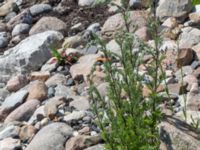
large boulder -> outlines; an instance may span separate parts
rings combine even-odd
[[[188,17],[188,13],[192,10],[192,5],[191,0],[160,0],[159,3],[159,4],[156,11],[157,15],[161,20],[161,21],[165,21],[166,19],[170,17],[174,17],[178,19],[178,20],[182,22],[183,21]]]
[[[112,39],[116,32],[120,30],[125,28],[125,23],[123,17],[121,13],[118,13],[108,18],[104,24],[102,28],[102,34],[104,38],[108,39]],[[147,11],[131,11],[129,12],[130,16],[129,21],[131,22],[130,27],[130,31],[134,31],[134,30],[133,26],[138,27],[144,27],[147,23],[148,14]]]
[[[39,149],[44,150],[65,150],[65,146],[64,148],[65,143],[70,136],[71,136],[73,132],[72,128],[67,125],[68,124],[62,123],[53,123],[51,124],[46,126],[39,131],[31,142],[27,147],[25,150],[35,150]]]
[[[199,42],[200,44],[200,30],[196,28],[188,27],[185,28],[184,29],[183,27],[182,32],[179,38],[180,42],[179,40],[179,47],[182,48],[190,48],[198,44]]]
[[[167,118],[166,121],[162,122],[160,125],[161,143],[161,145],[160,150],[200,150],[200,138],[198,133],[194,132],[194,130],[192,130],[191,126],[190,126],[184,122],[179,120],[175,118]]]
[[[5,16],[16,8],[16,3],[15,3],[12,1],[7,1],[5,4],[0,7],[0,17],[4,17]]]
[[[64,33],[65,33],[65,32],[67,28],[66,24],[61,20],[55,17],[42,17],[31,29],[29,33],[31,35],[39,33],[50,30],[58,31]]]
[[[47,31],[42,33],[31,36],[22,41],[16,46],[10,49],[3,54],[5,55],[0,56],[0,70],[1,74],[0,78],[0,82],[6,82],[12,75],[16,75],[18,73],[24,73],[32,71],[37,70],[51,57],[50,46],[59,42],[63,39],[63,35],[61,33],[54,31]]]

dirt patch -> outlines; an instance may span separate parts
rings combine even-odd
[[[90,24],[99,22],[102,26],[106,20],[109,16],[113,14],[108,11],[108,6],[106,5],[100,5],[92,7],[82,7],[78,6],[78,0],[65,0],[61,2],[59,1],[61,0],[48,0],[48,3],[55,8],[57,6],[61,3],[62,9],[62,13],[60,12],[53,11],[49,13],[45,14],[43,14],[34,18],[33,22],[36,23],[38,20],[39,19],[44,16],[53,16],[58,18],[62,20],[66,23],[67,27],[67,31],[68,30],[73,26],[76,24],[81,23],[83,27],[83,29],[87,28]],[[32,3],[30,2],[28,3],[26,3],[26,8],[31,6],[28,5]],[[42,1],[40,0],[35,0],[38,1]]]

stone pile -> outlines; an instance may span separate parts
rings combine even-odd
[[[27,0],[0,0],[0,65],[0,150],[12,150],[16,149],[31,150],[103,150],[103,142],[100,135],[100,131],[95,122],[96,118],[92,111],[91,103],[88,92],[89,85],[88,79],[94,64],[96,64],[94,82],[97,86],[102,96],[106,96],[106,90],[107,84],[104,79],[105,75],[103,69],[102,63],[98,61],[102,55],[97,46],[87,46],[88,40],[91,33],[96,33],[104,38],[107,43],[106,47],[111,51],[120,55],[120,49],[114,38],[115,33],[120,29],[125,27],[122,15],[117,12],[114,6],[109,5],[102,10],[111,16],[105,17],[99,22],[94,21],[85,23],[84,20],[78,19],[83,16],[78,16],[74,19],[74,23],[69,25],[63,17],[67,17],[73,9],[83,10],[84,14],[84,8],[99,7],[94,0],[78,0],[78,2],[71,0],[38,0],[29,1]],[[189,125],[194,120],[200,119],[200,91],[199,87],[200,65],[200,5],[192,6],[191,0],[160,0],[157,7],[156,14],[162,23],[160,31],[162,38],[164,39],[160,50],[166,53],[166,57],[164,61],[166,74],[167,78],[166,81],[170,94],[170,98],[163,103],[163,112],[169,115],[173,118],[161,123],[161,129],[162,139],[161,150],[168,150],[169,148],[176,150],[181,150],[185,148],[192,150],[200,150],[200,139],[197,133],[191,130]],[[148,31],[148,24],[147,19],[149,14],[148,5],[150,0],[130,0],[129,5],[131,6],[130,15],[131,24],[138,26],[137,31],[133,34],[137,37],[152,46],[153,40]],[[65,65],[61,65],[51,56],[51,48],[55,48],[69,55],[79,55],[77,63],[69,63]],[[183,109],[186,105],[188,119],[186,123],[184,121]],[[172,103],[173,112],[168,108],[168,103]],[[148,89],[144,89],[143,96],[148,95]],[[120,3],[116,0],[112,0],[116,3]],[[145,67],[141,71],[145,72]],[[187,99],[186,104],[184,97]],[[92,14],[97,16],[100,14]],[[185,92],[182,92],[183,87]]]

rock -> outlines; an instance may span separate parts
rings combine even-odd
[[[42,33],[31,36],[22,41],[16,46],[6,51],[3,56],[0,56],[0,71],[1,73],[0,82],[4,82],[9,79],[7,78],[10,76],[14,75],[18,73],[24,72],[29,73],[27,72],[38,70],[42,65],[45,62],[51,57],[50,49],[49,48],[51,44],[53,44],[57,43],[63,39],[63,35],[55,31],[48,31]]]
[[[64,75],[60,74],[58,74],[58,73],[54,75],[48,79],[45,83],[48,87],[53,86],[60,85],[58,84],[65,85],[67,81],[67,79]]]
[[[69,106],[73,107],[78,110],[86,110],[90,108],[90,106],[88,98],[84,97],[81,97],[77,96],[73,98],[75,99],[71,102],[70,102]]]
[[[93,33],[97,33],[101,30],[101,26],[100,23],[95,23],[91,24],[86,30],[89,31]]]
[[[95,2],[95,0],[79,0],[78,3],[79,6],[92,6]]]
[[[36,131],[37,131],[35,127],[30,125],[26,125],[22,127],[21,127],[19,135],[20,139],[20,140],[24,141],[28,141],[33,138],[33,137],[36,133]]]
[[[86,127],[84,127],[77,132],[81,135],[89,135],[90,131],[90,129],[87,125]]]
[[[180,93],[185,91],[181,91],[185,89],[181,88],[181,84],[177,83],[174,84],[169,84],[167,85],[169,92],[169,93],[178,94],[176,95],[182,94]]]
[[[47,13],[51,11],[52,9],[52,7],[48,4],[36,4],[31,7],[30,8],[30,12],[32,16],[36,16],[42,14],[43,13]]]
[[[50,99],[47,99],[49,100],[45,103],[44,108],[45,116],[46,116],[53,120],[58,112],[58,108],[61,104],[65,104],[66,103],[68,105],[67,103],[69,103],[67,99],[65,97],[57,96],[55,97],[54,97]]]
[[[65,145],[65,150],[83,150],[84,148],[88,148],[88,147],[99,143],[100,139],[100,137],[98,136],[88,136],[78,135],[80,136],[73,137],[68,140]]]
[[[121,49],[117,42],[113,39],[114,40],[112,40],[109,42],[108,43],[106,46],[107,50],[111,51],[111,52],[116,54],[121,55]]]
[[[188,48],[189,49],[180,49],[178,53],[177,60],[176,58],[177,62],[177,65],[179,68],[183,66],[190,65],[192,62],[194,58],[194,51],[193,50]]]
[[[77,63],[71,66],[70,71],[72,78],[74,78],[75,79],[80,77],[80,76],[84,77],[84,78],[86,81],[89,74],[90,74],[93,67],[93,66],[97,60],[97,57],[98,59],[100,55],[98,54],[89,54],[91,55],[87,55],[80,57]]]
[[[26,34],[20,34],[16,36],[11,39],[9,47],[10,46],[15,46],[16,45],[26,38]]]
[[[14,28],[12,32],[12,35],[13,37],[19,35],[20,34],[24,34],[28,33],[28,32],[30,28],[31,27],[27,24],[23,23],[19,24],[17,24]]]
[[[6,87],[8,91],[13,92],[17,91],[23,87],[28,83],[28,80],[25,75],[20,75],[22,74],[15,76],[10,79],[7,83]]]
[[[98,47],[96,46],[90,46],[86,47],[80,51],[83,53],[83,55],[94,54],[98,53]]]
[[[71,122],[73,120],[74,121],[78,121],[84,117],[86,116],[86,112],[84,111],[73,111],[72,113],[65,116],[63,120],[67,122]]]
[[[23,104],[19,107],[10,113],[7,117],[4,122],[6,123],[14,121],[27,121],[32,115],[36,109],[37,107],[40,103],[38,100],[31,100],[29,101],[28,101]]]
[[[101,144],[99,144],[85,149],[83,150],[104,150],[105,149],[103,145]]]
[[[166,40],[165,42],[164,40],[160,48],[160,51],[164,51],[168,52],[173,55],[175,54],[175,56],[178,50],[178,46],[176,42],[177,41],[171,40]],[[170,55],[169,57],[171,57]]]
[[[55,58],[53,57],[51,58],[41,67],[41,71],[46,71],[51,72],[55,71],[58,66],[59,66],[58,61],[55,61]]]
[[[8,29],[11,30],[18,24],[23,23],[25,23],[31,25],[33,20],[33,19],[31,15],[29,10],[26,9],[20,13],[16,16],[9,20],[9,22],[7,24]]]
[[[151,3],[150,2],[152,1],[148,0],[129,0],[129,6],[135,9],[140,9],[144,7],[145,7],[145,8],[150,6]]]
[[[1,105],[1,104],[9,94],[9,91],[4,88],[0,88],[0,107]]]
[[[66,24],[61,20],[55,17],[42,17],[31,29],[29,33],[31,35],[43,32],[50,30],[58,31],[64,34],[65,34],[65,32],[67,28]]]
[[[9,40],[8,42],[8,36],[6,32],[0,32],[0,48],[5,48],[8,44]]]
[[[18,137],[20,130],[20,128],[18,126],[10,125],[8,126],[7,126],[1,130],[0,131],[0,140],[2,140],[6,138],[10,138],[8,137],[14,138]]]
[[[38,99],[36,100],[42,101],[46,99],[47,97],[48,88],[47,87],[44,82],[40,81],[36,81],[38,80],[34,81],[31,83],[29,89],[28,87],[29,94],[27,98],[27,100]]]
[[[141,39],[145,41],[151,40],[150,39],[150,34],[147,27],[143,27],[139,28],[138,30],[136,30],[135,34]]]
[[[193,126],[195,121],[196,123],[199,119],[200,112],[199,111],[195,111],[187,110],[186,112],[187,120],[185,120],[185,117],[183,111],[181,111],[177,113],[176,112],[176,117],[177,117],[185,121],[186,121],[187,124],[192,125],[193,123]]]
[[[162,20],[160,21],[164,21],[168,18],[171,17],[175,17],[178,21],[182,22],[183,21],[187,18],[188,14],[192,9],[192,4],[190,0],[160,0],[156,12],[157,16]]]
[[[16,4],[14,2],[10,0],[11,1],[8,1],[3,5],[0,7],[0,17],[4,17],[5,16],[16,8]]]
[[[190,66],[184,66],[181,68],[177,71],[176,71],[175,75],[179,82],[180,81],[181,81],[184,76],[191,75],[193,71],[193,68]]]
[[[65,0],[61,0],[59,4],[55,7],[54,6],[54,11],[59,14],[62,15],[64,15],[70,12],[71,10],[71,8],[66,6],[68,6],[68,2],[67,4]],[[73,1],[68,1],[69,3]]]
[[[55,95],[55,91],[54,87],[49,87],[48,90],[48,98],[54,97]]]
[[[3,150],[13,150],[22,149],[21,143],[19,139],[7,138],[1,141],[0,142],[0,149]]]
[[[199,67],[200,66],[200,62],[195,60],[194,60],[191,65],[192,68],[195,69]]]
[[[200,110],[200,94],[199,93],[195,94],[197,93],[188,93],[187,96],[187,105],[186,106],[187,110],[198,111]]]
[[[30,76],[30,80],[32,81],[37,80],[45,82],[50,76],[50,72],[46,71],[44,72],[31,72]]]
[[[45,150],[65,150],[64,145],[67,139],[71,136],[73,132],[72,128],[67,125],[64,123],[53,123],[51,124],[46,126],[39,131],[31,142],[27,147],[25,150],[34,150],[38,149]]]
[[[162,141],[161,145],[160,150],[166,150],[170,148],[170,149],[179,150],[199,150],[200,144],[200,139],[198,134],[193,131],[195,130],[191,130],[191,126],[177,119],[173,118],[168,118],[168,119],[160,124],[160,129],[161,141]]]
[[[8,13],[5,17],[5,21],[8,22],[13,18],[18,15],[17,14],[16,12],[12,12]]]
[[[105,98],[107,96],[108,92],[108,88],[109,84],[105,82],[103,83],[101,83],[101,84],[97,86],[97,88],[102,98]]]
[[[28,122],[28,124],[33,124],[38,121],[40,121],[45,117],[44,106],[43,104],[42,106],[38,107],[35,111],[34,113],[31,117]]]
[[[74,80],[72,78],[68,78],[70,79],[67,79],[66,86],[71,86],[75,85]]]
[[[191,48],[199,43],[200,43],[200,30],[196,28],[188,27],[184,28],[183,29],[183,30],[180,36],[179,37],[179,47],[182,48]]]
[[[176,19],[177,18],[171,17],[167,19],[166,19],[161,26],[162,28],[162,26],[165,27],[172,29],[178,26],[178,23]]]
[[[200,59],[200,43],[192,47],[192,48],[194,51],[199,61]]]
[[[76,95],[76,93],[71,89],[70,88],[63,85],[58,85],[55,89],[55,96],[62,96],[66,98],[70,98]]]
[[[193,83],[198,83],[198,81],[197,77],[193,76],[195,75],[189,74],[184,77],[183,78],[183,82],[186,83],[187,83],[188,87],[189,91],[190,90]],[[179,81],[181,81],[180,79]]]
[[[78,35],[74,35],[76,36],[73,36],[65,38],[65,39],[62,45],[63,48],[76,48],[82,45],[85,45],[86,43],[86,41],[81,37],[83,36]]]
[[[7,30],[6,24],[1,22],[0,23],[0,32],[6,32]]]
[[[194,22],[199,23],[200,21],[200,12],[193,12],[195,13],[190,13],[189,16],[190,20]]]
[[[28,91],[24,90],[20,90],[22,91],[19,91],[10,95],[11,96],[8,96],[2,104],[2,106],[0,108],[0,118],[1,118],[0,120],[5,119],[5,116],[6,118],[8,114],[23,103],[28,94]]]
[[[119,12],[118,14],[116,14],[108,18],[104,24],[102,28],[102,34],[107,40],[107,38],[109,39],[113,37],[114,36],[116,32],[123,28],[125,28],[124,21],[122,16]],[[147,24],[146,19],[148,16],[146,11],[131,11],[128,13],[130,13],[130,17],[131,25],[130,25],[132,28],[133,24],[134,26],[143,27]],[[130,29],[130,31],[133,31],[133,28]]]

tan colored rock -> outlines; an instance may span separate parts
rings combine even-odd
[[[200,12],[193,12],[195,13],[190,13],[189,16],[190,20],[191,20],[198,23],[199,21],[200,23]]]
[[[182,91],[183,89],[181,88],[181,84],[177,83],[173,84],[168,84],[167,86],[170,93],[173,93],[178,95],[182,93],[180,92],[184,92]]]
[[[8,91],[13,92],[17,91],[23,87],[28,83],[28,78],[27,80],[26,76],[22,75],[18,75],[13,77],[7,82],[7,83],[6,87]]]
[[[19,136],[22,141],[30,141],[32,139],[36,132],[37,131],[35,127],[31,125],[26,125],[22,127],[21,127],[20,131]]]
[[[93,145],[98,144],[101,139],[99,136],[85,136],[81,135],[79,136],[73,137],[69,139],[66,143],[65,148],[65,150],[83,150],[84,148],[88,148],[88,147]]]
[[[16,7],[16,4],[11,0],[8,1],[3,5],[0,7],[0,16],[3,17],[5,16],[12,11],[13,11],[14,7]]]
[[[150,40],[150,33],[148,31],[147,27],[142,27],[138,29],[138,31],[137,29],[135,33],[137,36],[145,41],[146,41]]]
[[[104,24],[102,28],[102,34],[107,40],[107,38],[110,39],[115,35],[115,33],[121,29],[123,29],[125,28],[125,24],[122,16],[119,12],[118,14],[116,14],[108,18]],[[132,31],[134,30],[132,26],[136,26],[141,27],[145,26],[147,24],[147,20],[148,14],[146,11],[130,11],[130,20],[131,24],[130,27],[131,25],[130,31]]]
[[[194,132],[194,130],[192,130],[191,126],[180,120],[175,118],[167,118],[167,120],[162,122],[160,125],[161,144],[160,149],[161,150],[200,150],[200,138],[198,133]]]
[[[86,44],[83,38],[79,35],[75,35],[75,36],[68,37],[64,39],[64,41],[62,45],[63,48],[77,48],[78,46],[85,45]]]
[[[50,76],[50,72],[46,71],[44,72],[32,72],[30,75],[30,79],[31,81],[36,80],[42,81],[45,82]]]
[[[192,84],[197,83],[198,83],[198,81],[197,77],[191,74],[189,74],[184,77],[183,78],[183,82],[187,84],[188,85],[187,88],[189,91],[191,88]]]
[[[170,17],[174,17],[177,18],[178,21],[182,22],[188,17],[188,13],[192,10],[192,5],[191,0],[160,0],[158,4],[158,6],[156,10],[156,13],[158,17],[159,17],[161,21],[165,21],[166,19]]]
[[[67,28],[66,24],[61,20],[55,17],[42,17],[31,29],[29,33],[31,35],[43,32],[48,30],[52,30],[61,32],[61,33],[65,34],[65,32]]]
[[[78,131],[78,133],[82,135],[82,134],[87,135],[91,134],[90,133],[90,128],[87,126],[83,128]]]
[[[31,100],[29,101],[28,101],[23,104],[8,115],[4,122],[7,123],[15,121],[27,121],[31,116],[33,114],[37,107],[40,103],[38,100]]]
[[[45,102],[44,111],[45,115],[51,119],[53,120],[55,117],[58,111],[58,109],[59,105],[63,104],[68,101],[66,99],[66,98],[61,96],[58,96],[54,97],[48,100],[46,104]]]
[[[194,51],[193,50],[189,48],[184,48],[186,49],[180,49],[180,51],[179,52],[176,61],[177,59],[177,66],[180,67],[188,65],[190,65],[194,58]]]
[[[97,54],[89,54],[91,55],[87,55],[80,57],[80,58],[77,63],[71,66],[70,71],[71,74],[74,79],[77,78],[81,77],[80,76],[84,77],[85,80],[87,80],[89,74],[90,75],[92,69],[95,63],[99,57],[101,55]]]
[[[27,98],[27,100],[37,99],[38,100],[42,101],[46,99],[47,98],[48,90],[48,89],[44,82],[40,81],[35,81],[31,83],[29,89],[28,87],[29,94]]]
[[[200,94],[199,93],[195,94],[197,93],[190,93],[190,91],[187,95],[187,107],[186,105],[187,110],[198,111],[200,110]]]
[[[176,18],[172,17],[171,17],[167,19],[163,22],[162,26],[167,27],[171,29],[172,29],[178,26],[178,24]]]
[[[1,142],[0,140],[0,149],[3,150],[11,150],[22,149],[20,140],[19,139],[7,138],[5,140],[4,138]]]
[[[62,74],[57,73],[57,74],[54,75],[48,79],[45,83],[48,87],[51,86],[55,86],[61,84],[62,85],[66,84],[67,80],[67,78]]]
[[[69,103],[69,106],[73,107],[78,110],[88,110],[90,107],[89,101],[87,97],[79,96],[73,98],[75,99]]]

